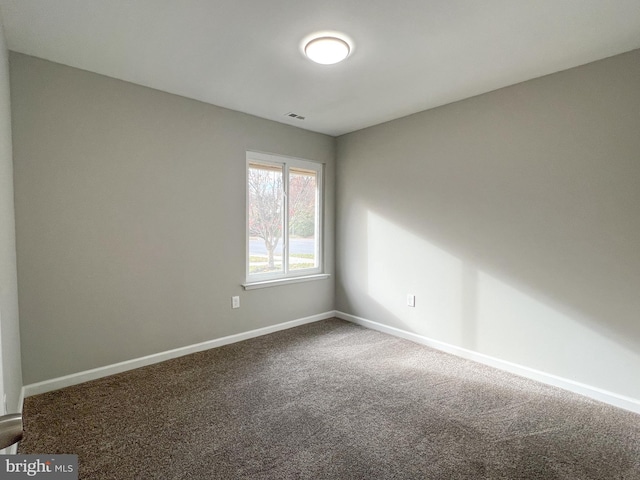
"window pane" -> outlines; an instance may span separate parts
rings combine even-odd
[[[318,267],[317,225],[318,210],[317,199],[317,175],[316,171],[290,168],[289,173],[289,271]]]
[[[283,243],[282,239],[283,229],[283,176],[282,167],[250,163],[248,168],[249,224],[249,274],[270,273],[280,273],[284,272],[283,257]]]

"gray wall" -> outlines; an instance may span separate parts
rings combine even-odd
[[[336,252],[338,279],[335,298],[339,310],[640,400],[640,157],[640,50],[621,55],[339,137],[338,141]],[[406,307],[406,293],[416,294],[416,308]]]
[[[333,274],[334,138],[302,130],[23,55],[10,54],[13,110],[16,213],[24,380],[27,384],[332,310],[334,302],[334,279],[243,292],[245,271],[245,151],[250,149],[326,162],[326,265]],[[241,296],[241,309],[231,310],[231,295]]]
[[[0,333],[2,356],[2,376],[9,412],[15,412],[18,408],[18,400],[22,384],[18,314],[18,297],[16,267],[16,252],[12,149],[8,53],[5,42],[2,23],[0,18]]]

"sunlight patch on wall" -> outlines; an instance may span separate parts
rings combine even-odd
[[[362,256],[366,251],[366,263],[359,271],[366,274],[366,288],[373,320],[433,339],[572,380],[620,391],[618,386],[630,369],[640,370],[640,352],[632,351],[594,327],[594,323],[565,308],[552,305],[481,270],[473,263],[455,256],[372,211],[367,211],[366,243],[361,250]],[[624,393],[634,398],[640,398],[640,381],[638,385],[628,385]],[[408,293],[415,295],[415,307],[406,306]]]
[[[370,211],[367,214],[367,255],[368,277],[367,292],[370,297],[382,306],[400,322],[400,328],[405,328],[415,332],[453,342],[458,342],[461,335],[462,295],[461,291],[463,268],[460,260],[391,222]],[[406,297],[410,293],[416,295],[416,308],[407,307]]]

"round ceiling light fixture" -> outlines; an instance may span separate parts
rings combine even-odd
[[[304,54],[311,60],[319,64],[328,65],[337,63],[347,58],[351,51],[351,47],[348,42],[340,38],[333,36],[326,35],[313,38],[304,45]]]

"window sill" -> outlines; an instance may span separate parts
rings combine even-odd
[[[312,281],[317,280],[321,280],[329,278],[331,274],[314,274],[304,276],[284,278],[254,282],[243,284],[242,283],[242,287],[246,290],[251,290],[255,289],[272,287],[282,285]]]

